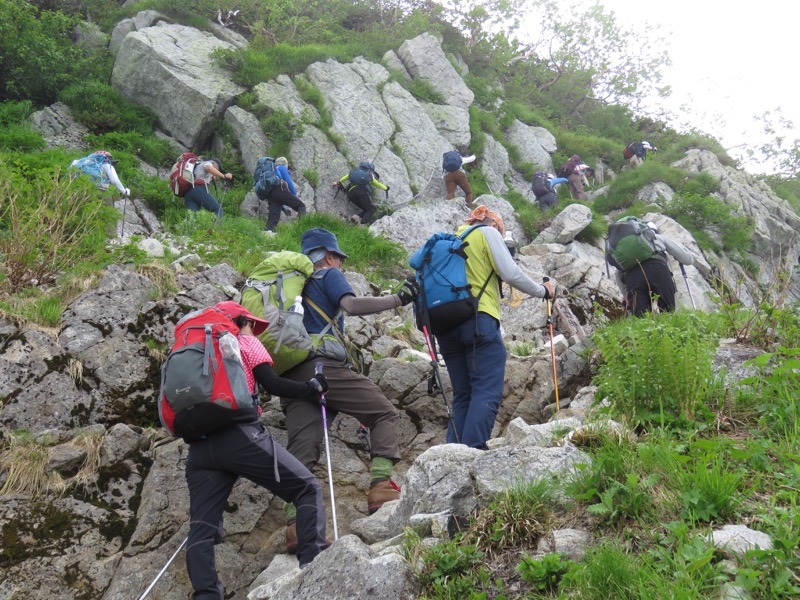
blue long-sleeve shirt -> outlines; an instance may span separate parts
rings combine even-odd
[[[275,172],[276,176],[286,183],[292,195],[297,195],[296,189],[289,172],[287,166],[283,165],[275,165]]]

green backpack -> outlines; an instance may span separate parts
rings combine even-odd
[[[280,374],[299,364],[312,356],[316,347],[315,341],[307,332],[303,323],[303,313],[290,311],[297,296],[301,296],[307,279],[312,276],[314,269],[313,264],[307,256],[301,253],[290,251],[279,251],[271,254],[256,267],[246,281],[241,294],[241,304],[254,315],[261,316],[269,322],[269,326],[259,337],[273,358],[275,372]]]
[[[655,247],[655,233],[646,223],[635,217],[625,217],[610,225],[606,242],[606,259],[607,263],[621,270],[626,271],[651,258],[665,258]]]

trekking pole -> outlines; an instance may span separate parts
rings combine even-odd
[[[697,308],[689,284],[688,279],[684,265],[681,263],[679,263],[680,267],[687,289],[694,310],[698,309]]]
[[[334,531],[334,540],[338,540],[338,526],[336,512],[334,492],[333,478],[330,454],[330,448],[327,423],[327,417],[325,395],[321,393],[320,398],[320,402],[323,424],[324,437],[329,483],[329,487],[331,502],[332,519]],[[321,362],[316,362],[315,374],[322,374],[323,366]]]
[[[552,316],[552,304],[550,298],[546,299],[547,307],[547,323],[549,331],[551,346],[551,355],[554,385],[556,408],[556,412],[560,411],[560,406],[556,362],[554,347],[554,338]],[[545,276],[542,281],[547,282],[551,279]]]
[[[188,535],[183,541],[151,583],[141,596],[140,595],[139,600],[144,600],[162,576],[166,571],[167,569],[187,543],[188,541]]]
[[[359,422],[359,433],[364,439],[367,450],[369,455],[371,455],[372,450],[370,434],[369,430],[363,423]]]
[[[122,222],[120,232],[120,239],[122,240],[124,237],[124,230],[126,217],[126,213],[128,196],[126,193],[124,196],[123,213]]]
[[[442,380],[441,375],[440,367],[433,340],[428,330],[427,325],[423,325],[422,329],[429,352],[434,373],[429,381],[428,392],[431,395],[435,390],[437,386],[440,389],[448,416],[449,428],[451,426],[457,443],[461,443],[459,434],[455,425],[452,407],[447,397]]]

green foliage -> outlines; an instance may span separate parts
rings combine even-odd
[[[600,329],[592,336],[602,360],[596,380],[601,397],[608,397],[612,412],[624,417],[632,424],[667,424],[682,420],[691,420],[708,399],[712,374],[711,368],[716,341],[716,337],[705,320],[698,314],[681,311],[636,319],[625,319]]]
[[[673,218],[691,232],[701,249],[716,251],[723,249],[730,252],[744,252],[750,245],[754,229],[753,219],[746,216],[734,216],[734,207],[713,196],[700,196],[689,193],[674,196],[665,206],[664,213]]]
[[[547,553],[538,558],[534,558],[529,555],[525,554],[515,569],[525,582],[532,584],[535,590],[544,593],[555,593],[562,578],[570,569],[574,568],[574,561],[564,558],[562,554],[556,553]]]
[[[129,103],[122,95],[107,84],[96,81],[81,81],[62,90],[59,94],[59,99],[69,106],[76,120],[88,127],[93,133],[100,134],[111,132],[134,132],[144,135],[152,135],[158,120],[147,108]]]
[[[730,469],[717,454],[703,454],[690,464],[684,464],[675,472],[682,506],[681,516],[691,522],[725,522],[734,517],[740,501],[737,492],[744,476],[743,473]]]
[[[260,119],[261,128],[268,137],[272,143],[269,150],[272,156],[288,155],[291,142],[295,134],[299,135],[302,134],[302,124],[298,123],[290,113],[279,111],[274,111],[265,116]]]
[[[415,78],[407,84],[407,88],[414,97],[421,101],[436,104],[445,104],[446,100],[442,94],[433,87],[433,85],[426,80],[419,78]]]
[[[301,99],[315,107],[320,116],[318,124],[325,132],[329,131],[333,123],[330,111],[326,105],[324,97],[319,89],[302,77],[299,77],[294,81],[300,95]]]
[[[607,192],[594,200],[594,209],[602,213],[607,214],[614,210],[632,207],[636,195],[643,187],[656,182],[664,182],[674,190],[680,190],[684,184],[685,172],[679,169],[666,166],[652,160],[647,160],[643,165],[635,169],[622,171],[611,183]]]
[[[36,106],[44,106],[54,102],[59,91],[73,82],[90,80],[97,69],[94,57],[86,55],[80,47],[72,42],[70,34],[80,20],[76,17],[49,10],[38,10],[32,3],[13,0],[0,0],[0,70],[4,74],[0,81],[0,101],[13,100],[29,100]]]
[[[595,514],[611,524],[615,524],[630,519],[643,520],[652,514],[653,505],[649,490],[659,480],[654,474],[642,480],[634,473],[628,473],[624,482],[613,481],[608,488],[598,493],[598,502],[588,507],[587,512]]]
[[[94,186],[80,179],[71,182],[68,178],[60,179],[57,169],[54,176],[50,172],[31,183],[9,169],[1,169],[0,174],[0,254],[1,264],[0,277],[11,292],[18,292],[25,287],[54,282],[57,275],[77,262],[91,260],[105,253],[106,231],[116,221],[117,211],[104,205]]]
[[[574,597],[586,600],[606,600],[610,598],[621,600],[637,600],[646,598],[671,597],[657,594],[652,570],[637,557],[613,541],[606,541],[588,550],[586,557],[563,576],[561,588]]]
[[[30,123],[25,119],[34,111],[30,101],[9,101],[0,103],[0,151],[30,152],[43,149],[46,145],[40,132],[34,130]]]

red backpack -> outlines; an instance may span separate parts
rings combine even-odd
[[[240,353],[238,338],[239,328],[216,307],[190,312],[175,325],[175,341],[162,368],[161,387],[159,399],[159,417],[163,426],[175,435],[188,440],[199,438],[215,430],[235,422],[254,422],[259,418],[257,402],[249,391]]]
[[[177,161],[173,165],[170,172],[170,188],[176,196],[182,197],[191,189],[197,185],[203,185],[206,183],[201,179],[196,179],[194,175],[194,168],[202,161],[196,154],[189,152],[181,154]]]
[[[634,152],[631,148],[632,144],[627,146],[623,149],[623,155],[624,159],[628,160],[634,156]]]

